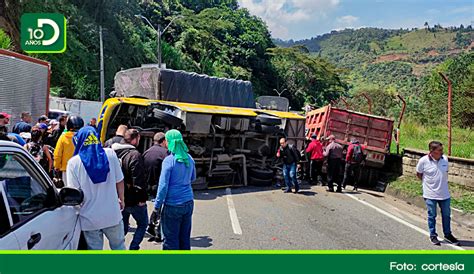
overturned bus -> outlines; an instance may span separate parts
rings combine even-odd
[[[273,100],[267,96],[260,101],[260,109],[247,107],[231,107],[223,105],[160,100],[156,99],[125,97],[115,97],[107,100],[102,107],[98,121],[101,140],[103,142],[112,137],[119,125],[124,124],[141,131],[140,151],[144,151],[153,145],[153,137],[156,132],[163,132],[173,128],[180,130],[196,163],[197,180],[192,184],[195,189],[220,186],[271,185],[278,167],[275,157],[279,144],[279,138],[287,137],[290,143],[295,144],[299,149],[303,148],[305,136],[305,117],[291,112],[285,111],[278,107],[283,99],[278,97]],[[134,80],[143,81],[143,76],[133,77],[128,76],[127,84]],[[202,92],[196,95],[200,101],[206,95]],[[131,96],[132,90],[119,95]],[[139,92],[140,96],[144,97],[144,92]],[[270,102],[269,106],[265,106],[265,102]],[[206,92],[217,92],[210,89]],[[236,90],[228,89],[231,93]],[[163,79],[157,81],[163,83]],[[173,96],[179,97],[179,93]]]

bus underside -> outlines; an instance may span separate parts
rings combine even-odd
[[[276,179],[280,179],[278,169],[280,164],[275,157],[279,142],[279,138],[286,137],[301,150],[304,140],[304,119],[281,119],[276,116],[260,113],[255,117],[209,113],[185,112],[176,107],[160,103],[152,103],[148,106],[121,103],[113,110],[106,134],[107,139],[112,137],[119,125],[123,124],[141,130],[140,152],[143,152],[153,145],[153,137],[155,133],[173,128],[181,131],[191,154],[195,161],[196,165],[197,180],[192,184],[195,189],[230,186],[258,185],[262,186],[269,185]]]

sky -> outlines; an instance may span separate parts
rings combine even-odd
[[[309,38],[332,31],[347,28],[378,27],[394,29],[415,27],[422,28],[426,21],[430,26],[437,24],[444,26],[474,25],[474,0],[340,0],[239,0],[240,6],[248,9],[250,13],[263,19],[271,31],[272,37],[287,40],[292,39],[296,40]]]

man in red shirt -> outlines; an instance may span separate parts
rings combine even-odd
[[[348,147],[346,155],[346,161],[344,174],[343,185],[344,190],[351,176],[353,180],[353,190],[357,191],[357,185],[359,177],[360,169],[360,165],[362,161],[363,161],[365,157],[363,153],[363,148],[357,139],[353,138],[350,145]]]
[[[311,141],[308,146],[305,152],[310,154],[310,171],[311,183],[317,185],[315,184],[320,183],[322,184],[322,179],[321,177],[322,173],[322,169],[324,158],[323,151],[323,147],[320,141],[318,140],[317,139],[317,135],[313,133],[311,137]]]

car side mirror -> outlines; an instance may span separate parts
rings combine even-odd
[[[64,187],[60,190],[59,195],[59,199],[61,204],[63,205],[70,206],[74,206],[79,205],[83,202],[84,198],[84,194],[82,190],[70,187]]]

